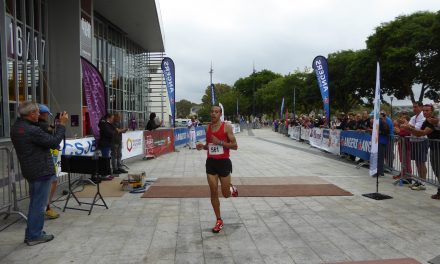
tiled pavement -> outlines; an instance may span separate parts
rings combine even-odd
[[[221,200],[225,227],[221,233],[213,234],[210,230],[215,220],[209,199],[140,199],[141,194],[126,194],[120,198],[105,198],[110,209],[95,208],[90,216],[81,211],[67,210],[59,219],[46,221],[46,230],[56,236],[52,242],[29,247],[23,243],[25,224],[20,221],[0,233],[0,263],[208,263],[314,263],[411,257],[423,263],[440,254],[440,203],[428,197],[436,191],[432,186],[425,191],[413,191],[406,187],[394,186],[390,175],[381,178],[380,192],[394,197],[390,200],[378,201],[365,198],[361,194],[375,191],[375,179],[369,177],[367,168],[356,169],[354,165],[342,159],[311,148],[307,145],[292,140],[266,129],[253,130],[252,137],[246,130],[237,135],[239,150],[232,153],[233,177],[318,176],[354,194],[354,196],[332,197],[250,198],[243,197]],[[172,177],[205,177],[204,162],[206,153],[185,149],[147,161],[139,159],[128,164],[131,170],[145,170],[149,178]]]

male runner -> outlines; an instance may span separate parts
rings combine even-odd
[[[211,197],[211,201],[217,220],[215,225],[212,230],[215,233],[219,233],[223,226],[223,221],[220,212],[220,203],[218,195],[218,183],[220,179],[222,195],[226,198],[232,196],[237,198],[238,194],[236,187],[231,184],[231,180],[232,164],[229,158],[229,149],[237,150],[237,143],[231,126],[220,120],[222,109],[218,106],[212,106],[211,111],[211,122],[208,126],[206,132],[206,144],[200,143],[196,145],[197,150],[207,149],[206,171],[208,183],[210,188]]]

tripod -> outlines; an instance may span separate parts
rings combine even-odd
[[[111,171],[110,166],[110,158],[105,157],[101,157],[97,158],[85,156],[73,156],[61,155],[61,166],[63,172],[67,172],[68,176],[68,193],[64,207],[63,212],[67,209],[79,210],[84,211],[88,211],[90,216],[94,206],[102,206],[108,209],[108,207],[100,192],[100,184],[101,180],[95,176],[99,174],[103,175],[110,174]],[[93,182],[96,186],[96,192],[92,202],[81,202],[75,194],[73,185],[79,180],[72,182],[71,177],[71,173],[91,174],[93,179],[89,181]],[[73,207],[67,207],[69,200],[73,197],[80,207],[83,204],[90,205],[89,209]],[[101,199],[102,204],[96,203]]]

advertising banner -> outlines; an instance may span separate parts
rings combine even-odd
[[[300,131],[301,131],[301,139],[306,141],[310,141],[309,140],[311,129],[307,128],[303,128],[303,126]]]
[[[174,145],[175,147],[184,146],[189,143],[189,129],[187,128],[175,128],[174,131]]]
[[[99,121],[106,113],[106,103],[105,88],[102,76],[96,67],[92,64],[85,58],[81,57],[82,71],[82,77],[84,93],[87,105],[89,116],[93,134],[95,139],[99,140],[99,126],[98,128]]]
[[[291,128],[291,131],[290,138],[297,140],[300,140],[301,134],[301,127],[299,126],[294,126],[296,127],[289,127],[289,129]]]
[[[312,128],[311,131],[309,139],[310,145],[317,148],[322,148],[322,139],[323,129],[319,128]]]
[[[122,155],[121,159],[123,160],[126,159],[140,155],[142,155],[144,150],[143,146],[144,146],[143,142],[144,138],[143,135],[144,131],[131,131],[122,134]]]
[[[330,118],[329,96],[329,85],[328,70],[328,66],[326,58],[322,56],[316,56],[313,61],[312,68],[314,69],[318,82],[323,102],[324,106],[324,109],[326,117],[326,122],[329,122]]]
[[[158,129],[150,131],[143,131],[144,135],[144,141],[145,157],[153,157],[168,153],[174,151],[174,134],[173,129]]]
[[[196,141],[205,141],[206,139],[206,130],[207,126],[199,126],[197,127],[196,128]]]
[[[280,112],[280,123],[283,116],[284,104],[284,98],[283,96],[282,100]]]
[[[364,160],[369,160],[370,156],[371,144],[371,135],[367,133],[355,131],[341,131],[340,138],[340,152],[353,155],[360,158]]]
[[[175,67],[174,63],[172,59],[168,57],[165,57],[162,61],[161,66],[166,84],[168,95],[170,106],[172,118],[172,122],[171,126],[174,127],[175,119]]]
[[[340,138],[341,130],[337,129],[328,130],[330,131],[328,146],[328,151],[331,153],[335,154],[340,155]]]

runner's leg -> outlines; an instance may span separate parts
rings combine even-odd
[[[229,198],[231,195],[230,187],[231,185],[231,175],[229,175],[225,177],[218,177],[220,181],[221,185],[222,194],[224,198]]]
[[[211,203],[214,210],[215,216],[216,214],[216,219],[220,219],[221,218],[220,209],[220,203],[218,195],[218,175],[215,175],[207,174],[207,178],[210,190],[211,198]]]

